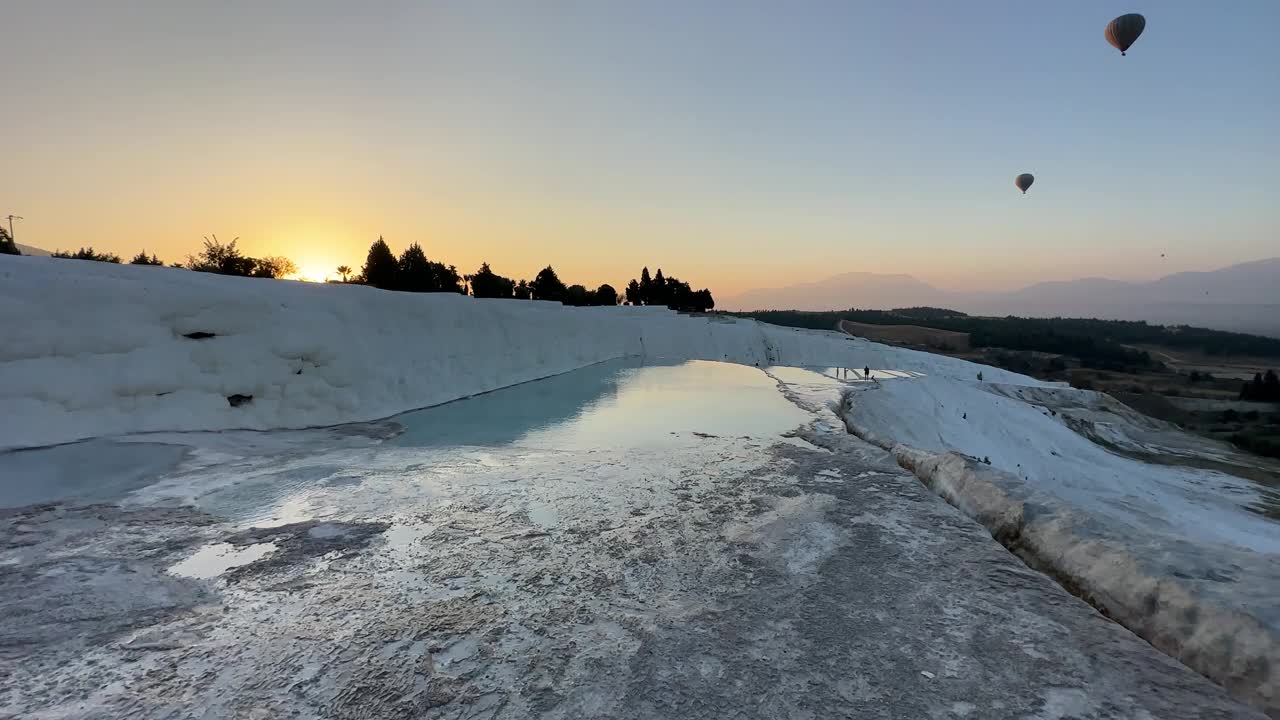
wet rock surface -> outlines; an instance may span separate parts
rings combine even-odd
[[[790,395],[818,419],[791,437],[769,440],[701,435],[671,446],[567,452],[515,446],[463,448],[437,452],[385,447],[297,457],[270,472],[313,483],[278,522],[246,525],[191,508],[36,506],[0,516],[0,717],[477,718],[839,718],[843,717],[1180,718],[1259,717],[1207,680],[1174,662],[1025,565],[896,464],[888,454],[851,436],[810,395]],[[272,542],[274,551],[207,580],[178,577],[168,569],[212,542],[240,548]],[[272,476],[258,466],[237,466],[237,475],[270,485]]]
[[[228,582],[237,582],[254,575],[285,572],[302,564],[307,560],[322,557],[335,560],[360,551],[391,526],[385,522],[330,522],[306,521],[273,527],[254,527],[225,537],[222,541],[236,547],[245,547],[269,542],[274,547],[269,557],[233,568],[224,575]]]
[[[219,600],[207,587],[165,574],[165,565],[192,550],[212,528],[216,519],[189,509],[151,509],[125,510],[108,504],[75,508],[50,504],[0,511],[0,548],[4,548],[0,568],[0,674],[7,674],[6,695],[20,691],[9,682],[21,675],[36,677],[45,670],[88,649],[113,644],[132,631],[153,627],[203,604]]]

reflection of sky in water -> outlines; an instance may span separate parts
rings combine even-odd
[[[0,507],[6,508],[71,499],[84,503],[117,501],[131,491],[150,485],[179,464],[186,452],[184,447],[152,443],[120,443],[110,440],[90,440],[59,446],[0,453]]]
[[[407,414],[396,418],[407,430],[392,443],[400,446],[503,445],[557,449],[642,446],[687,441],[693,432],[724,436],[777,436],[811,419],[808,414],[788,402],[777,390],[775,381],[756,368],[717,362],[695,361],[672,364],[643,364],[636,360],[605,363],[578,371]]]

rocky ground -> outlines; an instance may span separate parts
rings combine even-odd
[[[184,483],[233,466],[239,487],[292,487],[276,516],[247,521],[212,504],[189,506],[156,498],[113,505],[44,504],[4,511],[0,526],[0,716],[31,718],[845,718],[1258,718],[1217,686],[1165,656],[1026,566],[878,449],[847,434],[813,387],[787,392],[813,419],[788,437],[765,439],[687,433],[665,445],[570,452],[513,446],[440,449],[347,446],[195,468]]]

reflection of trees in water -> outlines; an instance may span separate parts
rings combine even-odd
[[[510,444],[529,433],[573,419],[592,406],[604,400],[616,398],[623,373],[628,369],[655,364],[637,359],[626,359],[601,363],[567,373],[502,389],[438,406],[408,413],[395,418],[406,430],[391,442],[397,446],[471,445],[496,446]]]

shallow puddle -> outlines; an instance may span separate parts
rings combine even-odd
[[[256,561],[274,551],[277,547],[273,542],[254,544],[239,548],[227,543],[216,543],[204,547],[191,556],[169,568],[171,574],[199,579],[207,579],[215,577],[235,567],[246,565]]]

